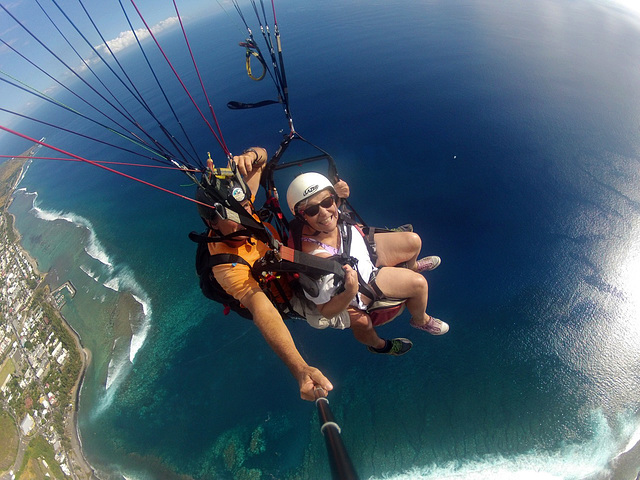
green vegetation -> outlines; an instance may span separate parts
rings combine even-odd
[[[15,365],[11,359],[12,358],[7,358],[0,368],[0,385],[3,385],[7,377],[15,372]]]
[[[17,428],[11,416],[5,412],[0,411],[0,472],[7,470],[11,468],[15,459],[17,453],[19,441],[19,437]]]
[[[67,328],[64,327],[63,322],[58,312],[49,303],[43,302],[39,304],[45,314],[51,321],[51,328],[56,336],[61,342],[63,346],[68,352],[68,356],[62,368],[50,368],[44,382],[49,384],[51,390],[57,392],[57,402],[59,407],[54,414],[53,419],[53,426],[60,435],[64,437],[64,419],[61,409],[72,402],[71,392],[81,371],[82,365],[82,360],[80,352],[77,347],[74,338]]]
[[[26,161],[25,159],[11,159],[0,165],[0,209],[4,209],[7,203],[12,188],[20,173],[22,168]]]
[[[49,473],[49,478],[64,479],[65,477],[54,457],[55,455],[53,448],[43,437],[37,436],[32,439],[25,453],[22,465],[16,475],[16,479],[34,479],[47,478],[45,474]],[[42,462],[43,459],[47,463],[47,468]]]
[[[6,212],[1,212],[5,220],[3,226],[6,230],[6,234],[9,242],[11,243],[15,243],[17,239],[15,233],[15,231],[13,227],[14,217]]]

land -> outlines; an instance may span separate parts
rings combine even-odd
[[[19,235],[14,228],[14,219],[7,211],[13,191],[22,174],[25,163],[39,148],[35,145],[21,155],[0,164],[0,479],[60,479],[71,478],[80,480],[97,478],[93,469],[83,456],[76,419],[80,388],[83,376],[90,361],[90,352],[82,347],[79,337],[60,313],[65,297],[70,298],[76,293],[72,283],[65,283],[55,292],[50,292],[42,274],[38,271],[37,262],[21,248]]]

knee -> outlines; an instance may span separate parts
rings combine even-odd
[[[349,310],[351,329],[358,331],[365,330],[373,326],[369,316],[365,312],[360,310]]]
[[[428,293],[428,283],[425,277],[418,273],[412,276],[412,286],[415,292],[419,294],[424,294]]]
[[[421,238],[420,237],[417,233],[413,232],[408,232],[409,238],[408,236],[408,241],[411,248],[416,251],[418,252],[421,250],[422,246]]]

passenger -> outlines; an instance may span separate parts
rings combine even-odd
[[[251,313],[255,324],[261,332],[267,343],[286,365],[298,383],[301,397],[306,400],[314,400],[314,389],[319,386],[325,391],[319,390],[320,394],[326,396],[326,392],[332,390],[332,385],[320,370],[308,365],[299,352],[281,315],[253,277],[249,266],[237,263],[216,265],[212,268],[215,278],[224,290],[243,304]],[[252,202],[259,187],[260,178],[268,158],[266,149],[258,147],[248,149],[241,155],[232,157],[250,192],[251,198],[246,198],[241,188],[235,188],[231,184],[230,193],[251,215],[255,215],[253,209]],[[223,241],[208,243],[209,250],[212,255],[219,253],[228,253],[242,257],[251,265],[266,253],[269,247],[264,243],[249,236],[232,236]],[[215,208],[198,205],[199,212],[205,222],[219,236],[229,235],[244,229],[242,225],[230,219],[222,217]],[[206,196],[203,189],[199,188],[195,199],[212,206],[212,200]]]
[[[405,338],[386,340],[379,337],[367,309],[371,302],[380,298],[406,299],[406,306],[411,315],[410,325],[433,335],[444,335],[449,329],[448,324],[427,314],[428,287],[427,280],[418,272],[436,268],[440,263],[439,257],[428,257],[416,261],[422,244],[420,237],[412,232],[375,233],[373,240],[378,260],[372,261],[371,254],[359,229],[341,219],[337,203],[340,197],[348,196],[348,189],[341,182],[334,187],[326,177],[314,172],[301,174],[293,180],[287,192],[287,202],[293,214],[304,223],[301,240],[302,251],[322,257],[329,257],[345,253],[345,246],[350,238],[347,255],[357,258],[356,270],[349,265],[344,265],[345,277],[343,286],[334,284],[333,275],[325,275],[317,283],[317,296],[305,291],[305,295],[316,304],[320,313],[326,317],[331,317],[346,309],[349,313],[351,329],[356,339],[367,346],[372,353],[399,355],[406,353],[412,346],[411,341]]]

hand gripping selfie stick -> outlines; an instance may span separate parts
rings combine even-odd
[[[320,430],[324,437],[330,464],[333,480],[358,480],[359,478],[355,470],[344,445],[340,434],[341,430],[340,426],[335,422],[335,419],[329,407],[329,402],[327,398],[320,395],[325,391],[320,387],[316,387],[314,393],[316,398],[315,402],[318,410],[320,426]]]

